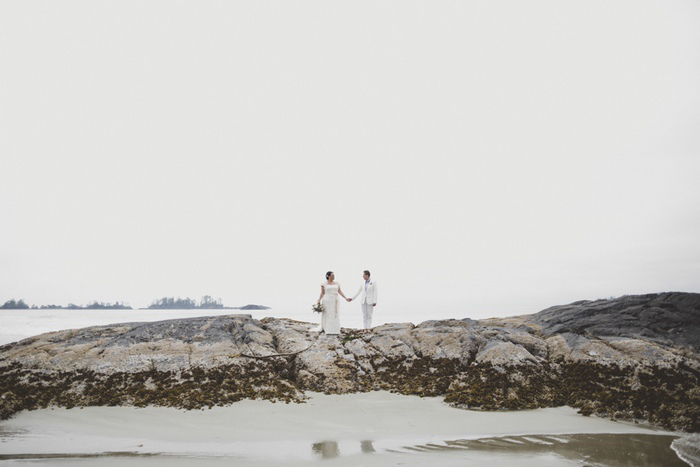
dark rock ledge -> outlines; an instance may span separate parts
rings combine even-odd
[[[380,325],[367,335],[346,328],[336,337],[311,333],[312,324],[285,319],[253,319],[248,314],[171,320],[151,323],[128,323],[49,333],[0,347],[0,420],[22,411],[50,407],[149,405],[195,409],[229,404],[245,398],[301,403],[307,390],[329,393],[346,393],[385,389],[407,395],[444,396],[447,403],[459,407],[488,410],[511,410],[570,405],[582,412],[617,419],[645,421],[664,428],[700,432],[700,294],[668,293],[581,302],[548,309],[533,315],[476,321],[468,319]]]

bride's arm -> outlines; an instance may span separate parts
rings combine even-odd
[[[325,289],[323,285],[321,285],[321,291],[320,298],[319,296],[318,302],[320,302],[325,293]]]
[[[349,299],[345,296],[340,288],[340,286],[338,290],[339,295],[340,295],[347,300]]]

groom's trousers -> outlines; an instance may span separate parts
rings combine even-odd
[[[370,329],[371,328],[371,324],[373,309],[374,308],[371,303],[363,303],[362,305],[363,319],[364,328],[366,329]]]

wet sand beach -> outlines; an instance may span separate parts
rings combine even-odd
[[[92,407],[81,409],[48,409],[22,413],[12,419],[0,422],[0,460],[5,465],[133,465],[155,466],[204,465],[306,465],[310,462],[341,466],[418,465],[481,465],[489,463],[529,466],[589,465],[686,466],[670,446],[679,435],[645,426],[579,415],[574,409],[565,407],[513,412],[484,412],[450,408],[439,398],[424,398],[379,392],[361,394],[331,395],[312,393],[305,404],[287,404],[245,400],[229,406],[197,411],[184,411],[170,408]]]

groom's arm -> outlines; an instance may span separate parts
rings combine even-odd
[[[378,301],[378,288],[376,283],[374,283],[374,298],[373,305],[376,305]]]
[[[351,299],[352,300],[353,300],[358,296],[359,296],[362,291],[362,286],[361,286],[358,291]]]

